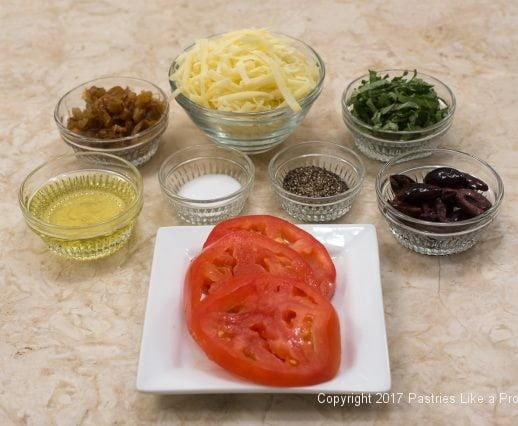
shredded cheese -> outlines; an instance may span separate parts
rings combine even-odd
[[[177,86],[173,96],[181,93],[197,103],[215,110],[239,112],[258,112],[270,110],[287,105],[294,111],[299,111],[301,107],[298,101],[314,89],[318,81],[320,73],[315,62],[290,44],[289,39],[272,35],[267,29],[246,29],[225,34],[219,37],[197,41],[192,48],[177,58],[178,67],[169,77]]]

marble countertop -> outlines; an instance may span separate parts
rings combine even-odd
[[[0,280],[0,424],[139,424],[162,423],[195,424],[329,424],[347,422],[367,424],[443,423],[453,418],[457,424],[514,424],[518,415],[518,236],[518,190],[517,114],[518,108],[518,3],[504,0],[480,1],[300,1],[181,1],[149,0],[136,2],[96,1],[29,2],[3,2],[0,14],[0,139],[4,150],[0,159]],[[180,224],[161,196],[156,174],[163,159],[178,148],[197,143],[209,143],[174,101],[171,105],[171,120],[157,155],[141,169],[145,186],[144,207],[130,244],[117,254],[93,263],[75,263],[52,255],[24,223],[17,204],[17,188],[29,171],[50,157],[71,151],[60,139],[51,114],[60,95],[77,84],[102,75],[127,75],[145,78],[168,90],[167,71],[171,61],[182,47],[203,36],[249,26],[266,26],[305,40],[321,54],[328,70],[324,90],[306,119],[285,143],[316,139],[332,141],[352,147],[351,137],[342,122],[339,99],[346,83],[369,69],[415,67],[448,83],[458,101],[453,127],[441,141],[441,146],[463,150],[484,158],[500,172],[507,189],[499,216],[477,246],[462,254],[446,257],[431,257],[415,254],[396,243],[378,211],[372,184],[381,163],[363,157],[368,170],[362,191],[352,210],[337,223],[375,223],[378,234],[393,391],[403,393],[400,403],[349,405],[341,408],[319,403],[314,395],[160,396],[141,394],[135,390],[136,370],[155,235],[160,226]],[[265,174],[271,152],[252,158],[257,168],[256,185],[244,213],[267,213],[287,217],[274,199]],[[456,396],[456,403],[408,402],[408,394]],[[461,401],[459,396],[471,394],[484,397],[484,402]],[[498,401],[499,393],[508,393],[516,402]]]

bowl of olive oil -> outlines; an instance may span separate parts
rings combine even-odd
[[[19,195],[19,202],[27,224],[47,244],[51,251],[65,257],[80,260],[89,260],[104,257],[117,251],[125,245],[131,235],[137,218],[142,208],[143,201],[142,190],[142,178],[138,170],[129,162],[114,155],[101,153],[75,153],[54,158],[32,171],[20,186]]]

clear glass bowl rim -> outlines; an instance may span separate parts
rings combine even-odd
[[[345,98],[354,85],[362,80],[369,78],[369,74],[365,74],[355,79],[348,84],[342,95],[342,106],[343,112],[352,123],[358,127],[366,131],[390,135],[402,135],[402,136],[418,134],[435,130],[436,129],[441,128],[450,120],[454,113],[456,108],[456,99],[451,89],[444,83],[440,80],[430,75],[418,71],[416,77],[422,76],[434,81],[434,86],[438,84],[444,87],[450,95],[452,100],[447,116],[433,125],[422,129],[397,131],[391,130],[376,129],[360,120],[353,115],[351,113],[347,105],[348,98]],[[376,72],[380,74],[395,72],[400,73],[408,72],[413,74],[413,70],[407,69],[383,69]],[[412,140],[402,142],[415,142],[416,140],[412,139]],[[427,139],[431,135],[429,135],[421,139]],[[384,141],[384,139],[376,138],[377,139]],[[393,143],[398,141],[389,141]]]
[[[136,209],[139,210],[143,202],[143,180],[141,175],[137,168],[131,163],[120,157],[111,154],[98,152],[73,152],[75,153],[66,154],[54,157],[37,167],[27,175],[20,186],[18,193],[18,198],[20,206],[25,217],[31,222],[42,226],[49,229],[67,231],[78,231],[91,229],[93,230],[99,227],[105,227],[118,222],[122,219],[125,219],[128,213]],[[27,207],[23,199],[24,188],[30,178],[44,167],[68,158],[87,157],[98,157],[102,156],[119,162],[125,166],[129,167],[135,178],[137,195],[130,205],[125,208],[125,210],[112,218],[103,222],[96,223],[92,225],[78,226],[65,226],[48,223],[34,216]],[[104,171],[100,166],[98,171]],[[104,169],[106,172],[110,169]]]
[[[163,161],[158,172],[158,180],[163,191],[176,202],[184,204],[197,205],[224,202],[229,201],[240,196],[248,191],[254,182],[255,172],[255,167],[251,159],[244,153],[232,147],[212,144],[200,144],[183,148],[174,152]],[[193,199],[176,194],[169,189],[166,184],[166,177],[168,174],[166,170],[176,157],[182,154],[196,151],[201,148],[204,148],[219,151],[225,151],[235,153],[244,160],[248,167],[246,183],[236,191],[223,197],[208,199]],[[179,165],[189,162],[205,158],[205,155],[198,154],[197,156],[178,164]],[[233,161],[229,159],[220,158],[227,161]],[[213,208],[212,206],[204,206],[202,207]]]
[[[273,156],[268,165],[268,171],[269,179],[275,190],[286,198],[301,204],[322,205],[333,204],[349,197],[357,192],[360,188],[363,182],[365,175],[365,167],[362,160],[359,155],[351,149],[337,143],[315,140],[309,141],[299,142],[282,149]],[[324,197],[312,197],[297,195],[286,190],[276,182],[274,165],[278,158],[290,150],[302,147],[311,147],[322,146],[342,150],[353,156],[356,161],[355,167],[357,170],[359,179],[357,183],[346,191],[336,195]],[[308,152],[297,157],[306,157],[320,155],[324,155],[317,152],[312,153]]]
[[[472,225],[480,223],[494,215],[495,215],[502,201],[504,193],[503,181],[495,169],[486,162],[471,154],[457,150],[445,148],[437,148],[433,149],[426,149],[413,152],[396,157],[384,164],[377,174],[375,183],[377,199],[390,214],[400,220],[417,225],[425,226],[429,227],[432,226],[439,229],[449,229],[458,227],[464,225]],[[393,207],[383,198],[381,177],[389,167],[397,163],[407,160],[414,160],[415,154],[436,153],[449,153],[460,154],[465,157],[470,158],[478,162],[489,170],[494,176],[498,185],[497,192],[495,195],[495,201],[489,209],[480,215],[463,221],[443,223],[439,222],[429,222],[406,215]],[[406,226],[414,232],[433,234],[428,232]],[[445,236],[447,234],[439,233],[437,235]],[[458,233],[465,233],[464,230]]]
[[[123,76],[106,76],[93,79],[89,81],[82,83],[67,91],[59,100],[54,110],[54,119],[59,130],[62,134],[70,135],[79,141],[72,144],[82,148],[81,142],[86,143],[94,143],[100,147],[95,149],[103,149],[115,151],[123,149],[131,149],[136,148],[148,142],[146,136],[156,131],[159,127],[164,125],[168,122],[169,108],[169,99],[163,90],[153,83],[147,80],[133,77]],[[133,135],[111,139],[104,139],[88,137],[75,132],[70,131],[62,121],[59,115],[59,110],[61,105],[70,94],[84,86],[91,85],[98,82],[112,79],[117,80],[128,80],[147,84],[153,87],[159,94],[165,105],[164,111],[160,119],[151,127]],[[101,148],[104,143],[119,143],[141,138],[145,139],[139,143],[125,147],[117,148]]]
[[[285,106],[266,111],[254,112],[241,112],[221,111],[205,107],[193,101],[180,92],[175,98],[178,103],[185,108],[197,111],[201,113],[215,116],[223,120],[228,120],[248,118],[254,119],[261,118],[270,119],[270,116],[283,115],[293,115],[300,112],[294,112],[289,106]],[[325,65],[319,54],[309,45],[300,39],[282,33],[274,32],[270,33],[292,40],[305,46],[315,56],[316,62],[320,70],[320,77],[312,91],[302,98],[297,100],[301,107],[311,103],[316,97],[321,92],[326,73]],[[171,80],[170,77],[179,57],[193,47],[196,44],[193,42],[180,53],[173,61],[169,70],[169,81],[173,91],[177,88],[175,81]],[[227,33],[218,33],[205,38],[208,39],[214,39],[222,36]]]

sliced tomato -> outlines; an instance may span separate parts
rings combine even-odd
[[[317,291],[295,279],[267,274],[236,276],[225,286],[216,291],[196,306],[189,329],[193,337],[209,358],[231,373],[261,384],[275,386],[303,386],[316,384],[329,380],[335,376],[339,368],[341,354],[339,321],[335,310],[328,300]]]
[[[278,242],[286,245],[295,251],[304,258],[312,268],[321,293],[330,299],[333,295],[335,290],[336,270],[333,262],[329,254],[324,245],[307,232],[285,220],[269,215],[250,215],[233,218],[222,222],[215,226],[205,242],[204,247],[208,246],[223,236],[231,232],[238,230],[252,231],[263,235]]]
[[[226,235],[205,248],[191,263],[187,271],[185,282],[185,300],[187,312],[207,296],[211,294],[218,288],[224,285],[231,278],[235,276],[263,273],[268,273],[291,276],[313,287],[317,286],[312,270],[305,260],[293,250],[262,235],[246,231],[237,231]],[[191,318],[187,317],[188,323]]]

